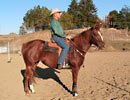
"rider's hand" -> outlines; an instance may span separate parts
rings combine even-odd
[[[51,39],[50,39],[52,43],[55,43],[55,41],[51,36]]]
[[[66,38],[69,39],[73,38],[69,35],[68,34]]]
[[[69,34],[67,32],[63,32],[67,35]]]

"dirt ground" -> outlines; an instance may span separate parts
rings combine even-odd
[[[63,70],[57,71],[50,68],[49,68],[41,63],[39,63],[37,68],[37,72],[40,78],[35,78],[36,83],[34,84],[35,86],[36,93],[29,96],[26,96],[24,91],[23,80],[23,74],[25,70],[25,64],[24,64],[22,56],[21,56],[17,54],[11,54],[11,63],[7,63],[8,58],[7,54],[0,54],[0,85],[0,100],[130,100],[130,52],[88,52],[86,55],[84,63],[85,68],[81,67],[78,78],[78,93],[79,93],[78,97],[73,97],[71,93],[70,93],[72,86],[72,81],[71,70]]]

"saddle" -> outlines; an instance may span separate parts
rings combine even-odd
[[[62,50],[62,48],[54,42],[55,43],[49,42],[47,42],[46,40],[45,45],[43,49],[44,52],[53,52],[58,53],[58,55],[59,57]],[[72,52],[73,46],[70,46],[71,45],[69,41],[69,40],[66,39],[66,43],[69,45],[69,53]]]

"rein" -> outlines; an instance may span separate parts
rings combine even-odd
[[[70,42],[76,47],[76,51],[82,56],[84,57],[84,54],[87,52],[85,51],[80,48],[70,39]],[[82,54],[82,52],[83,52],[83,53]]]

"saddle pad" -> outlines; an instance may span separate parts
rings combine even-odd
[[[57,55],[60,55],[62,48],[60,47],[55,43],[53,43],[45,42],[45,47],[44,45],[43,51],[50,52],[54,52],[59,54]]]
[[[58,53],[59,57],[62,50],[62,48],[55,43],[53,43],[45,42],[45,47],[44,45],[43,51],[49,52],[53,52]],[[70,46],[69,42],[67,41],[68,44],[70,48],[69,47],[69,52],[68,53],[74,52],[73,51],[73,45]]]

